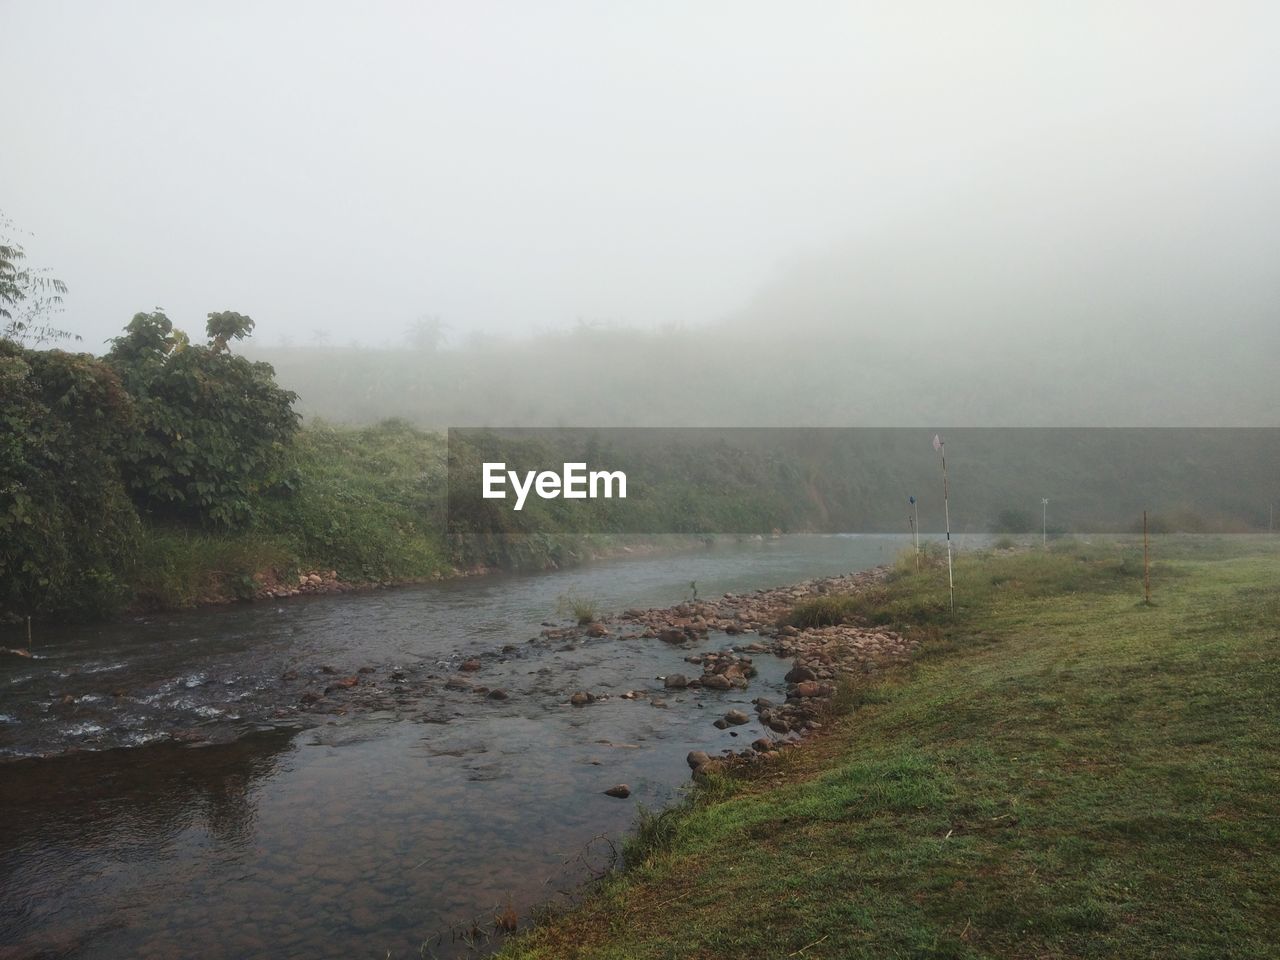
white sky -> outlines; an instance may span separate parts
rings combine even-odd
[[[0,207],[23,229],[30,258],[70,284],[67,312],[59,319],[94,348],[138,311],[162,305],[180,326],[197,332],[208,310],[233,309],[252,314],[266,343],[325,329],[334,343],[392,341],[421,313],[441,314],[456,337],[473,330],[513,333],[605,318],[644,326],[716,320],[741,308],[784,264],[970,197],[994,194],[1011,182],[1028,204],[1069,211],[1073,191],[1104,183],[1108,194],[1142,201],[1210,203],[1232,175],[1273,179],[1280,123],[1280,4],[1143,2],[873,3],[332,3],[0,2],[0,84],[7,102],[0,146]]]

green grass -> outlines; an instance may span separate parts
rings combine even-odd
[[[289,540],[302,565],[336,570],[341,578],[355,582],[401,581],[428,577],[448,567],[444,542],[445,440],[441,435],[423,432],[399,421],[390,421],[360,429],[335,428],[320,424],[309,425],[296,440],[293,459],[297,480],[295,496],[264,503],[262,528]]]
[[[126,576],[133,609],[172,609],[213,601],[250,598],[258,587],[254,575],[290,582],[299,570],[335,570],[342,579],[356,584],[424,579],[449,569],[443,539],[444,439],[394,421],[371,427],[350,430],[312,424],[296,439],[289,470],[295,492],[289,497],[266,496],[259,502],[257,523],[246,531],[218,532],[152,524],[143,525],[138,559]]]
[[[567,615],[571,616],[577,624],[584,626],[600,618],[599,604],[593,599],[583,596],[573,591],[569,591],[558,598],[557,605],[557,613],[562,616]]]
[[[753,779],[720,781],[662,820],[649,816],[628,848],[629,867],[590,893],[583,906],[508,944],[504,958],[693,958],[1273,957],[1280,927],[1280,816],[1280,545],[1257,537],[1233,541],[1157,540],[1152,606],[1142,604],[1141,545],[1063,543],[1050,550],[960,559],[956,570],[958,610],[948,612],[945,569],[898,575],[869,601],[849,601],[843,615],[877,619],[885,613],[926,642],[918,662],[857,696],[852,714],[828,722],[828,734]]]
[[[133,609],[152,610],[181,608],[218,600],[251,598],[257,586],[253,576],[263,570],[292,570],[296,563],[290,544],[281,538],[254,533],[226,534],[209,534],[177,528],[149,526],[144,528],[135,569],[129,579]]]

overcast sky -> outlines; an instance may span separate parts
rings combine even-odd
[[[7,97],[0,151],[0,207],[22,230],[32,262],[50,267],[71,286],[63,321],[93,348],[140,310],[163,305],[179,325],[197,330],[210,309],[251,313],[266,343],[326,330],[333,343],[391,341],[422,313],[442,315],[456,338],[472,330],[519,332],[572,324],[577,317],[649,326],[717,320],[742,308],[787,264],[922,218],[966,198],[1009,194],[1044,210],[1071,211],[1084,191],[1103,185],[1107,196],[1137,198],[1127,218],[1173,204],[1211,205],[1220,192],[1249,197],[1252,182],[1273,203],[1280,109],[1280,4],[1270,3],[653,3],[151,3],[0,0],[0,81]]]

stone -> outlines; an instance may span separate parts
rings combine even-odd
[[[591,702],[595,698],[589,693],[580,691],[574,693],[570,698],[570,703],[574,706],[582,706]]]
[[[740,710],[734,709],[729,711],[724,715],[724,719],[730,724],[735,725],[741,725],[749,722],[750,718],[746,713]]]
[[[694,770],[711,760],[710,755],[704,751],[695,750],[688,753],[686,759],[690,768]]]
[[[465,672],[474,672],[480,670],[482,665],[478,659],[470,658],[461,664],[460,669]]]
[[[770,712],[767,717],[762,716],[762,720],[769,729],[780,734],[785,734],[790,732],[791,728],[789,724],[783,719]]]
[[[605,626],[598,622],[592,622],[586,628],[586,632],[589,637],[599,638],[608,636],[609,632]]]
[[[684,643],[687,638],[683,630],[673,629],[664,629],[658,632],[658,638],[664,642],[674,644]]]
[[[488,696],[490,699],[497,700],[506,700],[510,697],[504,689],[496,688],[489,691]]]
[[[720,674],[706,674],[701,677],[701,684],[704,688],[718,690],[727,690],[732,688],[733,684],[729,678]]]
[[[805,681],[797,684],[795,690],[795,694],[802,698],[812,698],[822,696],[822,685],[814,681]]]
[[[688,686],[689,680],[684,674],[675,673],[667,675],[664,679],[664,686],[668,688],[677,689],[682,689]]]
[[[774,742],[765,737],[761,737],[752,742],[752,748],[757,751],[762,753],[772,751],[775,747]]]
[[[813,670],[800,664],[796,664],[785,676],[786,683],[797,683],[816,680],[816,676]]]
[[[612,797],[625,799],[630,796],[631,791],[628,785],[624,784],[618,784],[604,791],[605,794]]]

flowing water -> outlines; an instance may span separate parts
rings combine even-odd
[[[673,802],[688,784],[687,751],[741,748],[763,732],[757,723],[719,731],[711,721],[761,695],[782,700],[787,663],[757,655],[758,674],[747,691],[665,691],[657,678],[671,672],[697,673],[682,657],[754,638],[712,635],[701,646],[671,647],[656,640],[604,638],[566,643],[535,639],[565,593],[593,598],[605,610],[670,605],[689,598],[691,580],[704,598],[864,569],[890,560],[904,544],[899,536],[830,536],[739,543],[671,557],[624,559],[556,573],[483,578],[364,594],[311,597],[154,617],[90,628],[37,631],[32,658],[0,657],[0,957],[173,958],[458,956],[492,947],[493,915],[509,906],[525,918],[532,907],[571,896],[585,878],[606,867],[642,804],[653,809]],[[339,691],[314,712],[297,708],[299,694],[347,674],[363,678],[347,711]],[[464,658],[476,656],[483,666],[470,679],[509,694],[503,701],[444,686]],[[608,696],[579,709],[566,702],[577,689]],[[628,800],[602,794],[617,782],[632,787]],[[649,698],[621,699],[628,690],[651,690]]]

